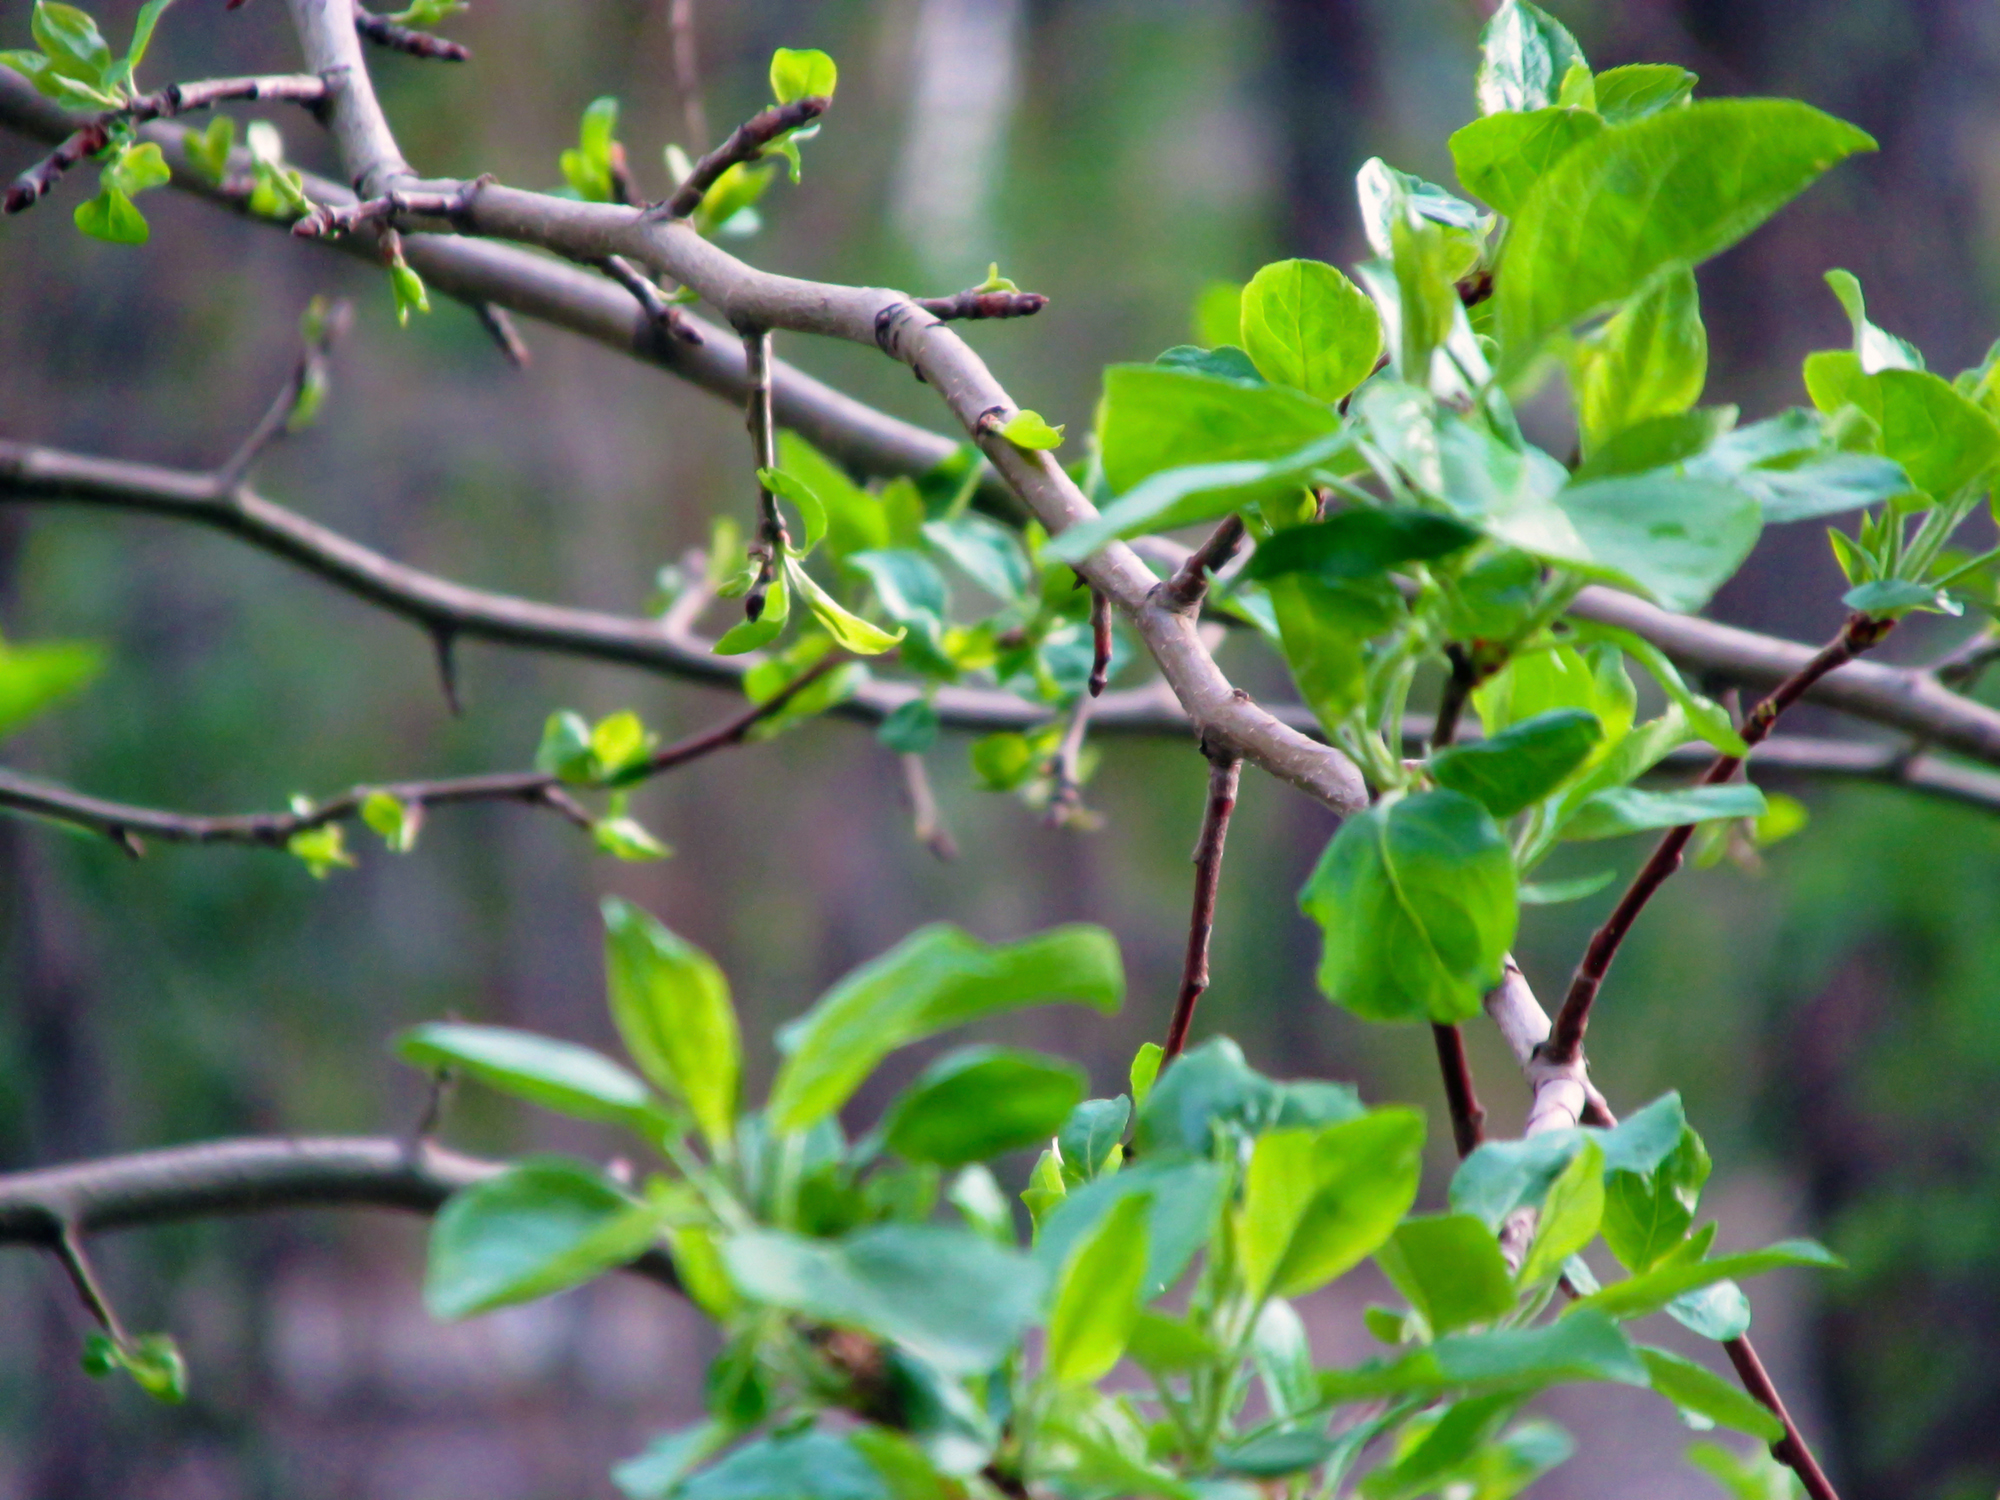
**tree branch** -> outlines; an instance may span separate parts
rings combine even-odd
[[[973,287],[948,297],[913,298],[915,304],[941,321],[970,321],[1014,318],[1031,316],[1046,307],[1049,299],[1044,294]]]
[[[66,1237],[228,1214],[310,1208],[381,1208],[431,1215],[452,1193],[498,1174],[507,1164],[471,1157],[428,1142],[365,1137],[241,1138],[130,1154],[69,1166],[0,1174],[0,1242],[57,1248]],[[628,1269],[677,1291],[680,1284],[666,1253],[655,1249],[636,1259]]]
[[[167,812],[95,798],[0,768],[0,806],[101,834],[136,856],[142,853],[141,836],[171,843],[230,843],[282,849],[296,834],[358,818],[369,795],[385,792],[416,812],[436,806],[481,802],[511,802],[548,807],[588,830],[594,822],[569,796],[568,784],[554,774],[536,771],[359,785],[326,801],[288,812],[206,816]],[[741,742],[752,727],[777,712],[837,662],[829,655],[768,699],[711,728],[654,752],[640,769],[619,778],[621,787],[649,779]]]
[[[457,42],[411,28],[374,13],[356,4],[355,21],[358,34],[375,45],[427,60],[466,61],[472,56],[469,48]]]
[[[733,166],[757,160],[773,140],[816,119],[829,107],[830,101],[823,97],[811,96],[766,109],[736,128],[723,143],[697,160],[688,176],[669,198],[645,210],[648,218],[672,220],[683,219],[693,214],[716,181]]]
[[[1552,1061],[1565,1064],[1579,1058],[1593,1002],[1627,933],[1654,894],[1679,867],[1695,826],[1689,823],[1668,830],[1605,922],[1594,934],[1575,973],[1545,1052]],[[1875,619],[1859,613],[1851,615],[1835,638],[1749,712],[1739,733],[1752,750],[1767,737],[1779,717],[1817,682],[1877,644],[1893,628],[1894,620]],[[1725,755],[1717,757],[1698,780],[1698,786],[1718,785],[1731,780],[1743,762],[1741,757]]]
[[[1455,1024],[1433,1023],[1432,1031],[1444,1085],[1456,1149],[1460,1158],[1467,1156],[1484,1140],[1485,1111],[1479,1102],[1461,1029]]]
[[[66,171],[110,145],[113,131],[121,125],[136,126],[231,101],[285,100],[310,105],[322,103],[329,93],[326,78],[314,75],[280,75],[218,79],[170,86],[137,99],[122,108],[103,112],[75,129],[51,154],[16,178],[0,203],[6,214],[20,213],[46,195]]]
[[[1777,1417],[1784,1429],[1784,1437],[1770,1447],[1773,1457],[1792,1468],[1799,1477],[1811,1500],[1838,1500],[1836,1492],[1805,1441],[1746,1334],[1724,1342],[1723,1347],[1747,1391]]]
[[[1158,600],[1166,608],[1183,612],[1193,612],[1206,596],[1210,575],[1220,571],[1232,558],[1245,537],[1245,526],[1240,516],[1232,514],[1222,521],[1208,539],[1193,551],[1170,578],[1156,587]]]
[[[1230,753],[1206,751],[1210,763],[1207,800],[1201,832],[1193,854],[1196,876],[1182,980],[1164,1044],[1161,1064],[1163,1068],[1184,1050],[1197,1002],[1209,983],[1209,954],[1222,861],[1229,822],[1236,804],[1242,762]]]

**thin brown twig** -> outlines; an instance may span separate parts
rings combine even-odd
[[[686,148],[691,152],[700,153],[707,151],[709,132],[701,94],[696,36],[694,0],[671,0],[669,19],[673,68],[687,136]]]
[[[460,229],[480,189],[495,180],[491,173],[468,179],[450,191],[392,189],[377,197],[350,204],[314,203],[311,209],[290,225],[291,233],[301,238],[322,238],[342,236],[368,225],[381,225],[392,232],[397,218],[412,216],[443,219]]]
[[[1484,1141],[1485,1112],[1478,1099],[1462,1031],[1456,1024],[1433,1023],[1432,1029],[1445,1089],[1456,1149],[1462,1159]]]
[[[1103,592],[1094,588],[1091,592],[1090,621],[1093,645],[1093,658],[1091,671],[1087,682],[1088,696],[1094,699],[1101,696],[1108,684],[1113,654],[1112,612],[1110,602]]]
[[[1551,1062],[1563,1065],[1579,1058],[1593,1002],[1626,935],[1649,901],[1679,867],[1695,825],[1681,825],[1668,831],[1589,944],[1575,974],[1544,1051]],[[1778,718],[1818,680],[1876,645],[1891,629],[1895,621],[1852,613],[1838,634],[1801,669],[1751,709],[1739,731],[1747,746],[1754,747],[1768,735]],[[1718,785],[1732,779],[1744,758],[1724,755],[1717,757],[1699,779],[1697,785]]]
[[[1450,670],[1441,693],[1430,739],[1430,747],[1433,751],[1449,746],[1455,738],[1460,719],[1478,679],[1477,669],[1470,654],[1456,642],[1444,647]]]
[[[757,535],[748,551],[759,564],[758,576],[745,598],[745,616],[753,622],[760,617],[789,539],[776,496],[762,476],[777,465],[771,374],[772,335],[768,327],[747,330],[742,334],[750,387],[746,404],[746,426],[750,434],[757,477],[759,516]]]
[[[422,59],[444,61],[465,61],[471,58],[470,49],[458,42],[412,28],[355,5],[355,28],[363,38],[376,45]]]
[[[1166,608],[1181,612],[1193,611],[1206,596],[1210,576],[1228,563],[1244,539],[1245,527],[1240,516],[1232,514],[1194,551],[1170,578],[1156,586],[1156,596]]]
[[[1772,1456],[1794,1470],[1812,1500],[1838,1500],[1837,1494],[1787,1409],[1746,1334],[1723,1342],[1723,1348],[1747,1391],[1772,1412],[1784,1428],[1784,1436],[1771,1446]]]
[[[1087,693],[1079,695],[1072,706],[1068,725],[1048,763],[1051,785],[1050,794],[1043,818],[1044,825],[1051,828],[1071,828],[1085,833],[1101,826],[1101,819],[1083,805],[1081,759],[1096,699]]]
[[[898,757],[903,776],[904,788],[912,809],[914,837],[938,859],[947,862],[955,860],[959,851],[954,837],[945,822],[929,778],[923,755],[915,752],[902,752]]]
[[[233,101],[281,100],[316,106],[327,98],[328,79],[315,73],[225,78],[168,86],[117,109],[105,111],[77,129],[41,161],[19,175],[7,190],[0,207],[7,214],[22,212],[48,193],[66,171],[112,144],[116,131]]]
[[[358,817],[371,794],[386,793],[411,810],[477,802],[514,802],[549,808],[587,830],[596,822],[575,800],[560,777],[548,772],[514,772],[360,785],[322,803],[284,812],[210,816],[181,814],[99,799],[0,768],[0,806],[102,835],[131,852],[142,852],[141,838],[192,844],[228,843],[282,849],[296,834]],[[837,664],[837,656],[829,655],[769,698],[712,727],[653,752],[640,767],[618,777],[623,787],[659,775],[741,742],[753,727],[783,709],[793,698]]]
[[[947,297],[918,297],[912,299],[915,305],[943,321],[968,321],[1017,318],[1035,315],[1047,306],[1049,299],[1045,294],[1007,290],[988,290],[981,287],[973,287]]]
[[[1235,755],[1206,752],[1209,757],[1208,793],[1201,833],[1193,854],[1196,876],[1182,982],[1163,1047],[1162,1066],[1171,1061],[1185,1049],[1197,1001],[1209,985],[1209,953],[1220,873],[1229,821],[1236,805],[1242,760]]]
[[[215,472],[219,487],[233,490],[249,472],[250,467],[268,446],[291,433],[301,399],[309,390],[325,383],[331,352],[351,327],[354,309],[350,300],[341,298],[321,306],[318,331],[304,339],[299,358],[265,414],[230,457]]]
[[[497,303],[482,300],[471,303],[474,314],[509,364],[517,370],[525,370],[532,365],[532,353],[513,322],[511,314]]]
[[[63,1222],[49,1247],[62,1266],[83,1305],[100,1327],[123,1349],[130,1342],[115,1309],[98,1283],[74,1223]]]
[[[731,167],[758,159],[773,141],[819,117],[830,106],[829,98],[810,96],[764,110],[736,128],[722,144],[696,161],[688,176],[669,198],[644,210],[648,219],[679,219],[693,214],[716,181]]]
[[[646,318],[652,337],[669,337],[694,345],[702,343],[702,335],[696,331],[680,309],[669,302],[656,284],[623,257],[613,255],[599,262],[599,268],[632,294]]]

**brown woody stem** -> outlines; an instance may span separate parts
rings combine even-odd
[[[769,144],[781,136],[818,118],[830,105],[828,98],[812,96],[768,108],[738,127],[720,146],[697,160],[688,177],[668,199],[646,210],[646,217],[654,219],[681,219],[693,214],[716,181],[733,166],[758,159]]]
[[[1196,877],[1182,981],[1163,1050],[1162,1067],[1184,1051],[1197,1002],[1209,983],[1209,956],[1219,879],[1229,821],[1236,805],[1242,760],[1233,755],[1211,753],[1207,801],[1201,832],[1193,855]]]

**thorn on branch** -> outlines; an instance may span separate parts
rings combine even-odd
[[[1111,606],[1108,596],[1093,587],[1092,592],[1090,617],[1093,645],[1093,664],[1087,684],[1089,696],[1095,698],[1101,696],[1108,682],[1113,650],[1112,619]]]
[[[764,110],[736,128],[722,144],[696,161],[687,178],[670,197],[643,210],[645,219],[683,219],[694,213],[717,180],[732,166],[756,160],[773,140],[816,119],[830,106],[829,98],[810,96]]]
[[[1197,1001],[1209,984],[1209,954],[1221,866],[1229,821],[1236,805],[1242,760],[1232,753],[1215,751],[1203,746],[1210,763],[1207,801],[1200,836],[1193,854],[1196,876],[1182,982],[1163,1049],[1162,1068],[1184,1051]]]
[[[330,90],[326,76],[300,74],[229,78],[170,85],[119,108],[103,112],[69,136],[44,159],[19,175],[7,190],[0,207],[7,214],[22,212],[46,195],[69,169],[113,144],[115,130],[122,126],[131,128],[231,101],[283,100],[316,106],[325,100]]]
[[[356,5],[355,10],[355,27],[361,37],[373,44],[422,59],[459,62],[469,60],[472,52],[463,44],[409,27]]]
[[[1241,516],[1231,515],[1225,519],[1207,539],[1191,553],[1174,575],[1154,588],[1157,598],[1165,608],[1182,613],[1191,612],[1201,604],[1207,592],[1210,575],[1220,571],[1234,555],[1246,534]]]
[[[462,717],[463,709],[459,691],[455,649],[456,633],[449,626],[435,625],[431,631],[435,658],[441,689],[452,717]]]
[[[1049,299],[1045,294],[1002,290],[986,290],[976,286],[947,297],[921,297],[912,299],[915,305],[942,321],[999,319],[1031,316],[1047,306]]]
[[[532,354],[506,309],[494,303],[481,301],[472,304],[474,313],[505,359],[515,370],[526,370],[532,365]]]

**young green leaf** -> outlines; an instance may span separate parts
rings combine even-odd
[[[328,823],[294,833],[286,842],[287,851],[303,862],[314,879],[324,879],[336,869],[356,867],[356,861],[346,847],[343,827],[337,823]]]
[[[891,634],[851,613],[842,606],[804,570],[796,560],[788,556],[784,561],[784,573],[818,621],[838,645],[859,655],[878,655],[891,649],[905,638],[908,629],[899,626],[895,633]]]
[[[1826,271],[1824,279],[1849,316],[1854,331],[1854,349],[1864,373],[1873,374],[1885,369],[1925,370],[1924,358],[1914,345],[1881,329],[1867,319],[1864,295],[1858,278],[1843,268]]]
[[[1599,330],[1578,342],[1570,358],[1583,453],[1589,457],[1616,435],[1648,419],[1679,414],[1699,400],[1705,382],[1708,350],[1696,281],[1690,270],[1677,266],[1628,303]]]
[[[1763,1250],[1722,1256],[1711,1260],[1670,1258],[1648,1271],[1611,1285],[1572,1304],[1569,1316],[1582,1309],[1596,1310],[1621,1321],[1657,1312],[1682,1295],[1727,1280],[1750,1276],[1785,1267],[1837,1268],[1843,1263],[1815,1241],[1800,1239],[1780,1242]]]
[[[1939,377],[1916,369],[1890,368],[1867,374],[1860,355],[1844,351],[1823,351],[1807,356],[1804,381],[1816,407],[1830,417],[1853,405],[1874,424],[1882,454],[1903,468],[1914,488],[1940,501],[1983,479],[2000,459],[2000,422]]]
[[[1337,512],[1322,522],[1285,529],[1259,545],[1244,571],[1247,577],[1264,581],[1288,573],[1309,573],[1329,582],[1375,577],[1406,563],[1432,561],[1458,553],[1480,539],[1478,531],[1449,517],[1413,510],[1386,510],[1358,507]]]
[[[1051,450],[1060,446],[1063,439],[1064,426],[1052,426],[1035,411],[1023,409],[1016,412],[996,429],[999,435],[1017,447],[1030,450]]]
[[[1651,115],[1598,135],[1561,158],[1538,183],[1514,219],[1497,279],[1496,328],[1508,377],[1524,372],[1550,335],[1574,321],[1642,291],[1664,270],[1705,260],[1742,238],[1839,160],[1875,146],[1869,135],[1796,101],[1732,99],[1697,102]]]
[[[395,1051],[403,1060],[426,1070],[460,1069],[487,1084],[562,1114],[649,1131],[660,1120],[660,1111],[641,1079],[601,1054],[579,1045],[508,1028],[459,1023],[426,1023],[403,1033]]]
[[[1756,818],[1767,809],[1762,791],[1749,784],[1730,784],[1656,792],[1625,786],[1598,792],[1583,802],[1561,827],[1562,837],[1574,840],[1597,840],[1725,818]]]
[[[1549,795],[1588,760],[1604,735],[1597,717],[1585,709],[1554,709],[1519,722],[1486,739],[1446,748],[1433,754],[1427,766],[1438,785],[1464,794],[1481,803],[1495,819],[1506,820]]]
[[[1172,366],[1127,364],[1108,367],[1099,409],[1098,440],[1106,483],[1113,494],[1123,495],[1153,474],[1171,469],[1244,460],[1279,460],[1337,432],[1341,418],[1330,406],[1287,387],[1249,384]]]
[[[82,1361],[83,1370],[94,1379],[103,1378],[115,1370],[124,1370],[147,1395],[164,1404],[180,1405],[187,1399],[188,1375],[185,1361],[171,1335],[149,1333],[122,1345],[110,1335],[94,1331],[86,1340]]]
[[[726,1155],[733,1139],[741,1066],[738,1027],[727,980],[712,959],[632,904],[612,896],[603,903],[606,943],[605,954],[609,1007],[627,1049],[646,1077],[669,1096],[682,1099],[713,1150]]]
[[[1111,1013],[1123,997],[1123,976],[1116,944],[1101,928],[1066,926],[1011,944],[989,945],[941,923],[920,929],[884,956],[848,974],[781,1035],[782,1059],[767,1111],[777,1129],[802,1130],[839,1108],[884,1056],[908,1043],[994,1013],[1034,1003],[1070,998]]]
[[[1135,1108],[1143,1108],[1158,1077],[1164,1050],[1158,1043],[1149,1042],[1141,1045],[1130,1064],[1128,1076]]]
[[[1608,1174],[1602,1232],[1607,1245],[1620,1263],[1635,1274],[1647,1271],[1687,1241],[1703,1185],[1710,1171],[1710,1160],[1698,1134],[1686,1127],[1674,1152],[1650,1172],[1616,1171]]]
[[[388,266],[399,326],[407,326],[409,316],[412,311],[428,314],[431,310],[425,285],[416,271],[399,258]]]
[[[37,0],[31,15],[31,35],[49,60],[50,66],[60,74],[89,84],[111,85],[112,62],[109,48],[91,15],[78,7],[46,0]]]
[[[1550,14],[1523,0],[1504,0],[1486,24],[1481,37],[1481,60],[1474,88],[1483,114],[1492,115],[1505,111],[1534,111],[1557,102],[1564,78],[1573,65],[1584,62],[1582,51],[1569,31]]]
[[[559,165],[572,193],[588,202],[609,202],[613,200],[612,159],[615,133],[619,114],[619,101],[614,97],[607,96],[592,100],[581,116],[578,147],[563,150],[559,158]]]
[[[148,222],[123,191],[107,182],[96,196],[78,205],[73,216],[77,228],[88,236],[111,243],[141,245],[148,242],[150,234]]]
[[[770,82],[776,103],[785,104],[809,97],[831,99],[836,89],[838,72],[835,61],[819,50],[778,48],[773,55],[770,67]]]
[[[1147,1301],[1163,1294],[1181,1275],[1213,1234],[1226,1184],[1221,1169],[1212,1161],[1143,1159],[1138,1163],[1068,1192],[1059,1192],[1046,1200],[1039,1218],[1032,1258],[1053,1277],[1068,1261],[1073,1252],[1117,1206],[1134,1197],[1148,1199],[1145,1269],[1142,1294]],[[1051,1153],[1049,1170],[1060,1190],[1060,1159]]]
[[[1687,102],[1698,79],[1696,75],[1681,67],[1663,64],[1637,64],[1616,67],[1597,74],[1594,80],[1597,110],[1608,123],[1618,124],[1683,105]]]
[[[1382,324],[1370,299],[1335,267],[1316,261],[1295,259],[1269,264],[1258,271],[1241,293],[1242,341],[1257,370],[1272,382],[1296,388],[1320,400],[1334,403],[1346,395],[1370,373],[1382,347]]]
[[[1076,1104],[1055,1135],[1067,1185],[1076,1187],[1119,1169],[1123,1159],[1121,1143],[1133,1109],[1129,1098],[1123,1096],[1113,1099],[1089,1099]]]
[[[422,807],[420,803],[406,804],[388,792],[377,790],[369,793],[361,803],[360,814],[363,821],[382,838],[386,847],[393,853],[408,853],[414,848],[422,823]]]
[[[886,1110],[881,1128],[887,1148],[906,1159],[950,1168],[986,1160],[1051,1139],[1077,1106],[1087,1086],[1087,1078],[1076,1065],[1029,1051],[980,1045],[952,1052],[929,1066]]]
[[[831,1243],[767,1230],[737,1236],[723,1245],[724,1260],[740,1294],[754,1301],[894,1340],[949,1375],[981,1375],[1007,1356],[1044,1304],[1046,1282],[1034,1261],[966,1231],[923,1225],[897,1224],[868,1229]]]
[[[1558,159],[1605,129],[1604,121],[1591,110],[1553,107],[1523,113],[1511,112],[1489,115],[1454,132],[1448,142],[1459,180],[1465,188],[1502,214],[1516,214],[1537,181]]]
[[[808,556],[827,533],[828,523],[827,507],[816,492],[806,481],[781,469],[759,468],[758,481],[774,494],[792,503],[799,511],[803,524],[803,538],[799,545],[799,556]]]
[[[1483,806],[1456,791],[1440,790],[1376,804],[1342,824],[1300,896],[1301,906],[1326,932],[1318,982],[1328,997],[1367,1019],[1454,1022],[1476,1015],[1485,992],[1499,981],[1502,961],[1513,940],[1517,918],[1515,866],[1507,845]]]
[[[774,571],[764,602],[764,606],[757,618],[738,621],[716,641],[713,651],[718,655],[740,655],[769,645],[783,633],[789,618],[791,592],[787,581],[791,571],[789,566]]]
[[[104,655],[97,646],[82,642],[39,642],[24,646],[13,646],[0,639],[0,741],[65,698],[85,688],[104,668]]]
[[[1414,1217],[1403,1222],[1375,1255],[1384,1273],[1437,1335],[1478,1323],[1493,1322],[1515,1307],[1516,1289],[1493,1232],[1476,1218],[1464,1215]]]
[[[577,1285],[638,1256],[655,1240],[661,1224],[657,1209],[628,1196],[592,1167],[559,1157],[524,1161],[453,1195],[433,1224],[424,1290],[425,1305],[435,1318],[454,1320],[534,1299]]]
[[[918,696],[903,703],[885,717],[877,732],[878,741],[899,754],[921,754],[932,748],[938,736],[940,721],[936,708],[929,700]]]
[[[1380,1248],[1415,1200],[1425,1124],[1414,1110],[1384,1109],[1355,1120],[1316,1129],[1271,1130],[1256,1140],[1245,1175],[1243,1204],[1235,1224],[1237,1255],[1246,1288],[1252,1297],[1304,1295],[1342,1275]]]
[[[1561,1273],[1568,1258],[1581,1252],[1597,1235],[1605,1210],[1604,1154],[1597,1142],[1588,1140],[1549,1187],[1540,1214],[1535,1237],[1517,1278],[1520,1287],[1533,1287]]]
[[[1060,1385],[1092,1383],[1109,1372],[1123,1354],[1142,1309],[1144,1275],[1147,1263],[1147,1225],[1151,1199],[1144,1193],[1125,1195],[1073,1249],[1055,1280],[1055,1301],[1049,1319],[1045,1358],[1049,1376]]]

